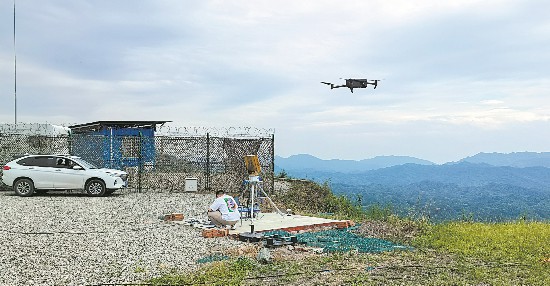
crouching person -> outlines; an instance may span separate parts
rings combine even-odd
[[[227,195],[223,190],[216,191],[216,198],[210,207],[208,211],[208,217],[212,223],[219,227],[230,227],[231,229],[235,229],[235,225],[240,219],[240,214],[238,210],[238,206],[235,200],[232,196]]]

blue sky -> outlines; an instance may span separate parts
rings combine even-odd
[[[550,16],[550,1],[321,1],[198,1],[154,0],[148,1],[16,0],[17,112],[18,122],[81,123],[100,120],[172,120],[171,126],[275,128],[276,154],[284,157],[305,152],[324,159],[364,159],[382,155],[407,155],[442,163],[483,152],[550,152]],[[14,80],[13,1],[1,1],[0,9],[0,122],[14,123]],[[343,78],[383,79],[377,89],[357,89],[353,94],[345,88],[331,90],[320,81],[340,83]]]

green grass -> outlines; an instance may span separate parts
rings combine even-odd
[[[460,263],[471,267],[462,267],[462,273],[464,277],[468,277],[471,281],[479,281],[492,284],[501,284],[550,285],[550,264],[548,260],[550,256],[550,224],[543,222],[533,222],[517,221],[519,222],[494,223],[453,222],[435,225],[424,235],[415,240],[417,247],[433,248],[444,253],[455,254]]]
[[[539,263],[544,259],[550,257],[550,224],[541,222],[520,222],[496,223],[478,223],[456,222],[434,225],[428,233],[416,240],[418,244],[435,248],[468,257],[472,257],[488,261],[507,263],[521,263],[535,265]]]
[[[207,264],[195,272],[190,274],[180,273],[173,273],[149,280],[147,283],[155,285],[240,285],[247,275],[255,268],[256,262],[248,258],[241,257],[227,261],[218,261]]]

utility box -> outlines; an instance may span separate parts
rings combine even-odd
[[[198,188],[198,179],[196,178],[185,178],[185,192],[197,192]]]

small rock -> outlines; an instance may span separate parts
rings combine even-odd
[[[272,256],[268,248],[261,248],[258,254],[257,259],[260,263],[267,264],[272,262]]]

